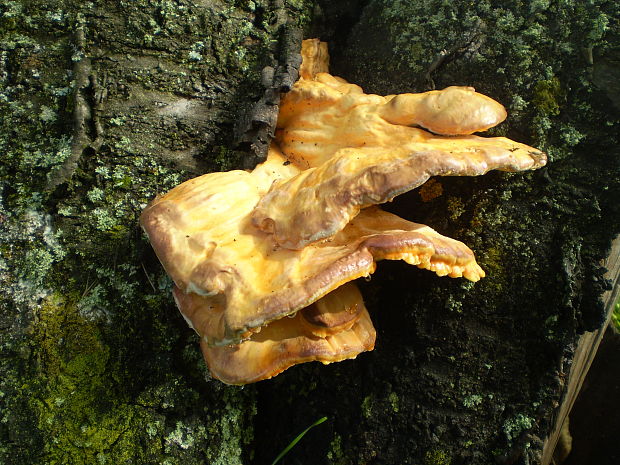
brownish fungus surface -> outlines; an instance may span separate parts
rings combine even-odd
[[[379,259],[402,260],[442,276],[461,277],[477,282],[484,274],[470,249],[460,242],[443,236],[427,226],[406,221],[375,206],[424,183],[431,176],[481,175],[492,169],[515,171],[538,168],[547,162],[543,152],[505,138],[483,138],[470,133],[486,130],[504,120],[507,114],[500,104],[468,87],[450,87],[442,91],[384,97],[364,94],[360,87],[328,74],[327,45],[315,39],[303,41],[300,81],[283,97],[276,135],[266,161],[253,170],[210,173],[186,182],[154,200],[144,211],[140,219],[163,266],[175,282],[174,298],[185,319],[202,336],[202,351],[214,377],[231,384],[243,384],[269,378],[295,364],[314,360],[327,363],[348,359],[374,347],[375,332],[358,290],[350,281],[372,274]]]
[[[290,317],[277,320],[253,333],[249,338],[240,344],[217,347],[210,346],[204,337],[201,343],[203,354],[213,376],[229,384],[244,384],[272,377],[293,365],[308,361],[319,361],[326,364],[356,357],[359,353],[373,349],[376,334],[360,293],[355,284],[347,283]],[[193,293],[185,293],[175,287],[174,294],[178,306],[184,316],[190,321],[194,318],[198,325],[205,321],[204,315],[212,311],[221,311],[222,301],[208,297],[203,297]]]

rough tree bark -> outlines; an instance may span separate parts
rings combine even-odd
[[[620,6],[603,0],[586,3],[568,1],[504,2],[351,0],[344,2],[290,0],[206,1],[173,0],[29,1],[6,1],[0,8],[0,238],[0,462],[10,464],[152,463],[205,464],[269,463],[297,432],[325,414],[330,420],[310,432],[287,457],[287,463],[382,464],[439,464],[538,463],[579,334],[603,324],[600,296],[607,286],[600,263],[620,226],[619,67]],[[329,41],[333,72],[363,86],[366,91],[387,94],[467,84],[507,105],[509,120],[493,132],[545,149],[550,155],[549,167],[534,173],[494,173],[478,178],[440,178],[389,205],[389,209],[469,244],[488,276],[476,284],[434,276],[401,263],[382,263],[371,281],[360,284],[379,334],[375,352],[335,365],[306,364],[254,386],[230,387],[210,379],[200,357],[197,339],[174,308],[168,280],[137,224],[137,215],[152,196],[200,173],[251,166],[259,159],[268,139],[279,92],[291,84],[301,32]]]

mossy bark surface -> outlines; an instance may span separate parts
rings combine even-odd
[[[538,1],[534,2],[396,1],[305,2],[156,0],[80,2],[9,1],[0,11],[0,194],[0,306],[0,462],[9,464],[154,463],[185,464],[270,463],[295,435],[324,415],[330,420],[311,430],[286,458],[287,463],[384,464],[447,464],[536,463],[568,370],[576,335],[602,324],[599,296],[606,285],[599,262],[620,227],[620,175],[618,83],[619,6],[614,2]],[[387,209],[467,243],[488,275],[477,284],[432,275],[401,263],[381,263],[371,281],[359,283],[378,331],[376,351],[336,365],[305,364],[270,380],[240,389],[211,380],[200,357],[197,339],[176,310],[170,294],[171,285],[138,226],[137,217],[150,198],[197,174],[242,167],[245,154],[234,148],[234,126],[245,110],[264,96],[263,67],[275,65],[284,25],[306,26],[306,35],[329,40],[333,72],[373,92],[386,94],[468,84],[505,104],[510,118],[493,132],[548,151],[549,166],[533,173],[494,173],[478,178],[439,178],[388,205]]]
[[[0,463],[7,464],[216,464],[247,463],[251,460],[256,399],[255,390],[226,386],[210,379],[199,352],[197,339],[175,309],[170,293],[172,286],[136,222],[141,209],[156,195],[197,174],[240,167],[242,160],[234,150],[233,128],[243,109],[262,96],[261,71],[265,65],[274,65],[283,24],[298,28],[308,17],[304,2],[146,0],[85,2],[55,0],[49,1],[9,1],[0,6],[0,146],[1,156],[0,265],[1,306],[0,321]]]

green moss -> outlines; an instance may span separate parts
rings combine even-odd
[[[42,378],[33,382],[33,389],[40,392],[40,396],[33,396],[31,401],[38,414],[40,431],[47,439],[43,453],[45,463],[62,464],[124,463],[135,459],[136,453],[132,446],[140,436],[141,424],[146,415],[140,407],[121,402],[122,397],[110,398],[109,393],[116,391],[108,372],[110,353],[97,326],[81,317],[76,305],[57,296],[47,298],[42,306],[32,340],[41,361]],[[158,441],[152,441],[147,447],[159,448]]]
[[[373,406],[375,402],[374,399],[371,395],[365,396],[362,402],[361,407],[362,416],[366,419],[370,419],[373,415]]]
[[[478,255],[478,260],[488,275],[488,279],[485,281],[484,285],[489,287],[494,294],[501,294],[501,289],[506,287],[508,276],[506,268],[506,252],[499,247],[499,245],[494,247],[489,247],[481,251]]]
[[[398,395],[394,392],[392,390],[388,396],[388,401],[391,408],[394,413],[398,413],[400,409],[399,404],[399,400]]]
[[[427,451],[424,457],[424,462],[423,460],[424,465],[451,465],[452,459],[449,454],[442,450],[438,449],[432,449],[434,450]]]
[[[327,457],[330,464],[337,465],[347,465],[351,463],[351,462],[347,457],[345,453],[342,448],[342,437],[336,433],[334,437],[330,443],[328,452],[327,453]]]
[[[454,197],[450,196],[447,200],[448,214],[452,222],[453,221],[457,221],[460,216],[465,212],[465,206],[461,198]]]
[[[241,161],[241,155],[239,152],[235,152],[224,146],[218,146],[213,159],[214,164],[222,171],[228,171],[233,169],[237,169],[240,165]]]
[[[533,103],[540,113],[551,116],[559,115],[561,107],[565,98],[560,81],[557,77],[553,77],[553,78],[536,82],[534,88],[534,92],[532,100]]]
[[[252,437],[251,426],[244,430],[249,415],[255,415],[255,410],[248,411],[242,391],[234,388],[224,389],[223,403],[219,410],[213,408],[201,418],[185,415],[170,422],[165,414],[165,410],[178,409],[188,392],[179,379],[172,379],[168,386],[162,385],[156,390],[145,390],[133,401],[119,382],[125,377],[123,369],[111,356],[111,350],[99,325],[83,315],[92,315],[85,306],[55,295],[46,299],[41,307],[31,340],[34,352],[40,362],[40,373],[25,384],[32,409],[38,416],[38,429],[43,438],[42,462],[47,464],[140,463],[199,464],[206,463],[217,465],[242,462],[248,442]],[[200,402],[194,396],[188,399],[194,408]]]

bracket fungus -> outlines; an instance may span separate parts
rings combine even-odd
[[[484,138],[470,134],[488,129],[504,120],[507,114],[500,104],[468,87],[450,87],[441,91],[383,97],[365,94],[360,87],[328,74],[327,44],[313,39],[303,41],[300,77],[291,91],[283,96],[275,138],[270,147],[267,160],[252,171],[210,173],[188,181],[150,202],[140,219],[158,257],[175,284],[173,295],[182,314],[200,336],[203,355],[214,377],[231,384],[244,384],[269,378],[295,364],[313,360],[329,363],[354,357],[374,348],[375,332],[357,286],[351,281],[372,274],[379,259],[402,260],[442,276],[463,277],[474,282],[485,276],[470,249],[460,242],[443,236],[427,226],[408,221],[375,206],[424,183],[431,176],[481,175],[492,169],[516,171],[542,167],[546,162],[545,153],[502,137]]]

